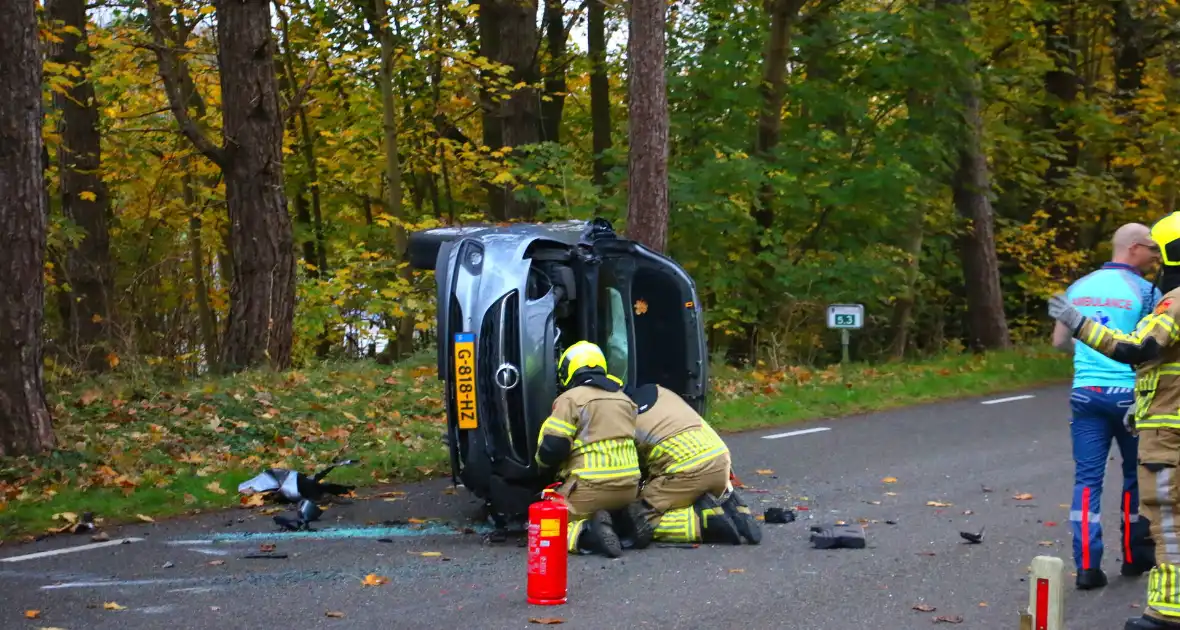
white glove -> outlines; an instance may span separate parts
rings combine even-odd
[[[1048,302],[1048,312],[1050,316],[1064,324],[1072,333],[1076,334],[1085,319],[1084,315],[1069,303],[1064,293],[1060,293],[1053,296]]]

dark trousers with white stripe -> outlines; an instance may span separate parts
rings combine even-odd
[[[1133,402],[1133,390],[1129,388],[1105,387],[1083,387],[1074,389],[1071,394],[1071,434],[1075,464],[1075,480],[1070,516],[1073,538],[1074,561],[1078,569],[1100,568],[1104,546],[1100,516],[1103,485],[1112,440],[1117,444],[1122,458],[1123,488],[1119,498],[1124,562],[1130,561],[1132,553],[1130,535],[1133,530],[1132,523],[1138,522],[1139,500],[1137,476],[1137,438],[1126,430],[1123,424],[1124,415]]]

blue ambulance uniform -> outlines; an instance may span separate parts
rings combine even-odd
[[[1123,491],[1119,499],[1122,528],[1122,550],[1125,564],[1133,560],[1132,532],[1138,529],[1134,524],[1138,522],[1137,439],[1123,426],[1123,419],[1128,408],[1133,404],[1135,376],[1131,367],[1108,358],[1084,344],[1076,343],[1074,351],[1074,378],[1071,396],[1071,434],[1075,464],[1075,482],[1070,515],[1075,563],[1079,570],[1100,568],[1103,549],[1100,509],[1103,481],[1112,438],[1117,444],[1122,456]],[[1068,300],[1085,316],[1099,323],[1126,333],[1134,331],[1140,319],[1150,314],[1161,297],[1161,293],[1132,266],[1107,262],[1102,268],[1091,273],[1074,283],[1067,292]]]

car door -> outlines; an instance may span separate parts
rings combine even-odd
[[[695,284],[689,275],[674,261],[632,241],[609,239],[595,242],[594,246],[602,261],[598,270],[596,304],[598,315],[595,336],[607,357],[610,372],[632,385],[656,383],[680,394],[698,413],[705,414],[707,402],[708,362],[701,310]]]

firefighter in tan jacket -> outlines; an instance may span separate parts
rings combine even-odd
[[[1135,402],[1126,419],[1129,428],[1139,434],[1138,459],[1138,481],[1140,492],[1140,513],[1148,517],[1155,550],[1156,566],[1151,570],[1148,582],[1147,607],[1143,615],[1126,621],[1125,630],[1180,629],[1180,548],[1178,544],[1177,503],[1180,498],[1180,412],[1180,250],[1180,213],[1172,213],[1153,226],[1150,238],[1161,250],[1163,266],[1157,282],[1164,295],[1152,314],[1142,319],[1132,334],[1122,334],[1087,318],[1071,305],[1064,295],[1056,295],[1049,301],[1049,314],[1068,328],[1077,340],[1117,361],[1131,365],[1136,371]]]
[[[541,426],[536,461],[543,466],[557,468],[562,485],[557,491],[566,499],[569,509],[568,545],[571,552],[598,553],[611,557],[621,556],[622,546],[610,512],[623,513],[636,508],[631,507],[637,495],[640,473],[634,440],[637,406],[622,391],[622,383],[607,374],[605,357],[597,345],[580,340],[564,352],[559,362],[559,381],[565,391],[556,398],[551,415]],[[635,535],[637,547],[647,546],[651,539],[651,528],[639,528]]]
[[[645,480],[640,492],[638,513],[654,528],[654,539],[667,542],[714,542],[740,544],[742,537],[754,545],[761,541],[761,528],[730,482],[731,464],[730,453],[725,443],[695,410],[673,391],[655,384],[647,384],[629,393],[638,407],[636,443]]]

